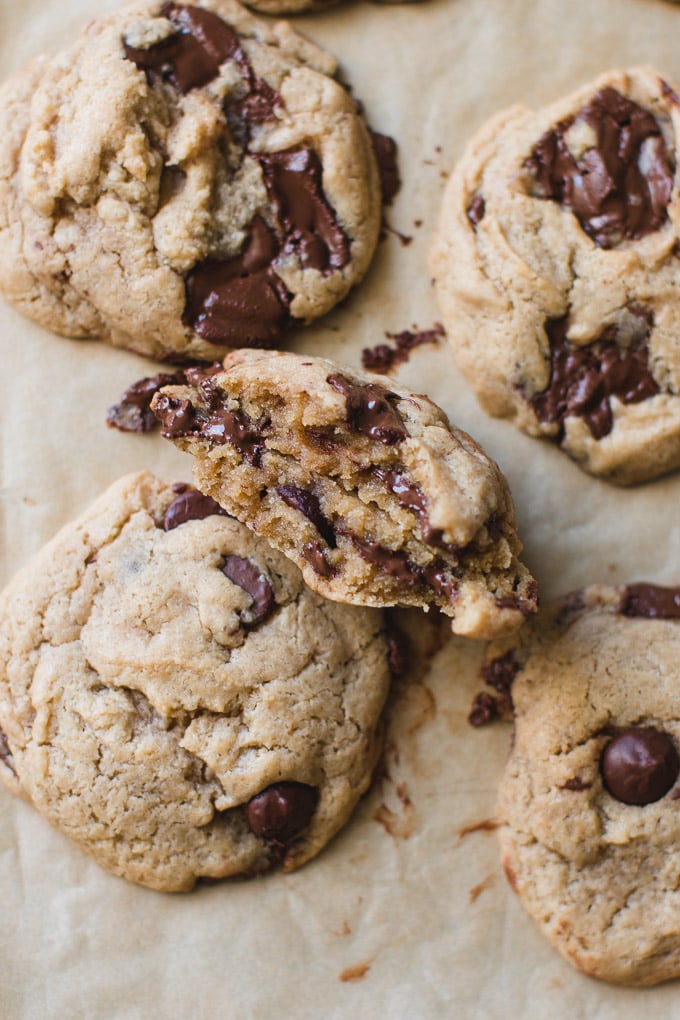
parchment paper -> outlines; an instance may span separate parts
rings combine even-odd
[[[577,975],[543,940],[505,883],[490,822],[509,735],[506,724],[475,731],[466,722],[481,650],[474,642],[450,639],[435,656],[437,627],[417,617],[421,651],[413,674],[395,688],[384,772],[343,833],[314,861],[292,875],[275,874],[174,896],[152,893],[106,874],[27,806],[0,789],[0,1018],[18,1018],[368,1018],[637,1018],[642,1010],[658,1018],[680,1016],[680,984],[643,991],[615,988]],[[652,62],[671,77],[680,75],[680,6],[656,0],[427,0],[393,7],[360,2],[296,20],[296,27],[337,54],[373,125],[399,141],[403,186],[388,221],[413,241],[406,246],[392,233],[382,242],[369,277],[344,306],[291,342],[301,352],[329,354],[358,367],[362,348],[384,341],[384,332],[431,326],[439,318],[425,260],[446,174],[472,131],[494,112],[518,100],[534,104],[554,99],[610,67]],[[126,436],[105,428],[105,412],[131,382],[158,369],[153,363],[95,342],[71,341],[50,335],[0,303],[1,393],[0,498],[2,583],[59,528],[120,474],[148,466],[166,480],[190,479],[190,462],[157,436]],[[538,578],[544,600],[593,581],[680,583],[680,475],[625,492],[587,477],[553,448],[481,413],[444,344],[419,347],[399,370],[398,381],[429,394],[501,464],[514,491],[527,562]],[[3,77],[40,51],[55,52],[88,19],[116,6],[116,0],[0,0],[0,72]]]

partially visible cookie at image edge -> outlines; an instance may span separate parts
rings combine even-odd
[[[515,642],[494,643],[487,652],[485,669],[498,665],[513,672],[514,737],[499,792],[498,815],[503,865],[510,884],[550,942],[580,971],[605,980],[631,985],[649,985],[680,976],[680,812],[680,713],[677,696],[680,649],[680,589],[638,583],[620,587],[592,586],[542,610]]]
[[[335,59],[282,24],[256,18],[234,0],[206,0],[196,5],[144,1],[92,22],[72,46],[53,58],[37,60],[0,90],[0,290],[20,311],[54,331],[71,336],[96,337],[162,360],[215,359],[231,346],[276,346],[292,326],[313,320],[341,300],[366,271],[377,242],[381,213],[380,185],[371,137],[350,93],[333,79]]]
[[[680,270],[680,204],[679,175],[680,87],[651,67],[627,71],[611,71],[566,98],[535,111],[517,105],[491,119],[468,144],[447,186],[431,261],[439,304],[458,363],[487,412],[510,419],[527,433],[552,439],[587,471],[621,484],[639,483],[680,466],[680,307],[676,299]]]
[[[187,369],[185,385],[163,387],[150,403],[166,437],[194,456],[195,484],[296,563],[310,586],[328,598],[362,605],[438,607],[451,618],[454,633],[487,638],[515,629],[536,610],[536,582],[521,561],[513,501],[503,473],[470,436],[450,424],[443,411],[425,396],[403,391],[386,378],[361,374],[330,360],[289,353],[240,350],[207,369]]]
[[[145,472],[116,482],[77,520],[64,528],[10,583],[0,597],[0,778],[105,868],[129,880],[162,891],[189,890],[197,880],[252,874],[280,866],[289,871],[315,856],[347,820],[369,783],[381,748],[381,715],[389,683],[389,644],[381,611],[330,603],[308,589],[295,565],[189,485],[168,486]]]

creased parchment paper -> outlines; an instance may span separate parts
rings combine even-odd
[[[0,1018],[19,1018],[360,1018],[531,1018],[609,1020],[680,1016],[680,983],[640,991],[610,987],[578,975],[545,943],[504,882],[492,826],[496,784],[506,753],[510,729],[502,723],[476,732],[466,723],[481,650],[475,643],[450,639],[430,658],[438,637],[436,622],[417,617],[421,651],[412,674],[394,689],[384,771],[346,829],[317,859],[292,875],[275,874],[172,896],[153,893],[107,875],[27,806],[0,789]],[[439,318],[425,260],[447,170],[472,132],[494,112],[517,101],[536,104],[556,98],[610,67],[650,62],[672,77],[680,77],[680,7],[658,0],[428,0],[392,7],[359,2],[296,20],[296,27],[336,54],[374,126],[399,140],[403,188],[389,214],[389,223],[413,240],[406,246],[392,233],[382,242],[369,277],[342,308],[291,341],[300,352],[329,354],[358,367],[362,348],[384,341],[384,332],[429,327]],[[48,334],[0,303],[1,372],[0,521],[2,582],[110,482],[127,471],[148,467],[167,480],[190,480],[190,461],[156,435],[126,436],[105,428],[105,411],[131,382],[158,369],[152,363],[95,342],[71,341]],[[500,463],[514,491],[527,562],[538,578],[544,600],[594,581],[680,583],[680,475],[626,492],[587,477],[554,449],[482,414],[444,344],[423,346],[398,371],[399,382],[428,393]],[[0,70],[3,77],[39,52],[55,52],[86,21],[118,5],[112,0],[0,0]]]

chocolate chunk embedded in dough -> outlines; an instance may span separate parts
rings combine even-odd
[[[250,626],[254,626],[260,623],[270,615],[276,603],[272,585],[268,577],[254,561],[234,555],[226,556],[222,571],[227,577],[250,595],[252,600],[252,604],[249,610],[241,614],[242,622]]]
[[[183,491],[179,493],[166,510],[163,520],[163,527],[164,531],[170,531],[191,520],[199,520],[215,515],[228,516],[226,512],[215,500],[192,487],[188,487]]]
[[[266,840],[287,844],[307,826],[315,810],[317,799],[317,792],[315,788],[305,784],[292,782],[281,782],[270,786],[250,800],[245,808],[248,824],[254,834]]]
[[[619,611],[623,616],[668,619],[680,618],[680,589],[665,587],[643,583],[628,585],[624,590]]]
[[[673,184],[674,165],[658,122],[652,114],[610,87],[600,90],[577,115],[560,123],[539,140],[525,165],[535,180],[537,197],[555,200],[572,209],[585,232],[602,248],[612,248],[627,239],[640,238],[660,228],[667,221],[667,208]]]
[[[559,440],[563,435],[564,422],[569,417],[583,418],[595,440],[610,434],[613,426],[611,398],[615,397],[625,404],[638,403],[660,392],[660,388],[649,368],[649,353],[647,342],[651,325],[643,313],[632,312],[633,319],[637,319],[640,327],[626,349],[617,343],[617,328],[610,329],[601,339],[586,347],[575,346],[567,338],[567,319],[551,320],[546,325],[546,332],[550,341],[551,373],[547,388],[531,397],[530,403],[540,421],[558,423],[560,427]]]
[[[680,759],[671,738],[666,734],[650,727],[639,727],[623,731],[607,745],[601,759],[601,769],[605,785],[610,794],[623,803],[640,806],[652,803],[662,798],[673,786],[680,772]]]
[[[344,395],[346,399],[348,425],[355,431],[388,445],[396,444],[406,438],[407,434],[402,419],[394,404],[400,398],[376,382],[364,384],[355,381],[336,371],[327,377],[327,382],[336,390]]]

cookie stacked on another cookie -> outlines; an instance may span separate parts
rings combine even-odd
[[[458,362],[487,412],[509,418],[529,434],[553,439],[586,470],[621,484],[640,482],[680,466],[680,305],[676,299],[680,272],[680,205],[679,174],[680,88],[650,67],[624,72],[612,71],[568,97],[534,112],[518,105],[496,116],[472,139],[447,188],[431,262],[445,324]]]
[[[0,595],[0,777],[109,871],[158,890],[187,890],[198,880],[256,873],[279,864],[289,871],[313,857],[343,825],[369,783],[381,746],[381,714],[389,683],[388,644],[382,612],[328,602],[308,589],[292,563],[190,486],[167,486],[145,472],[116,482],[80,519],[63,529]]]
[[[370,136],[349,92],[334,80],[335,60],[282,24],[271,24],[253,17],[234,0],[209,0],[193,5],[147,0],[93,22],[71,48],[54,58],[38,60],[0,91],[0,290],[20,311],[51,329],[71,336],[96,337],[156,358],[213,360],[231,346],[275,346],[293,325],[307,322],[330,310],[365,273],[377,241],[381,215],[380,184]]]
[[[536,608],[536,582],[518,558],[521,549],[510,490],[499,468],[466,433],[450,425],[443,411],[425,396],[402,391],[380,376],[360,375],[333,361],[290,353],[241,350],[205,372],[187,371],[187,385],[164,387],[150,405],[162,424],[164,435],[194,455],[197,486],[297,563],[310,587],[333,599],[363,605],[437,606],[451,618],[454,632],[484,639],[516,629]]]
[[[517,640],[491,645],[485,667],[511,671],[515,726],[510,756],[501,782],[498,807],[503,863],[510,884],[550,941],[579,969],[593,976],[625,984],[648,985],[680,976],[680,784],[680,718],[677,663],[680,657],[680,590],[638,583],[627,587],[592,586],[545,609]]]

